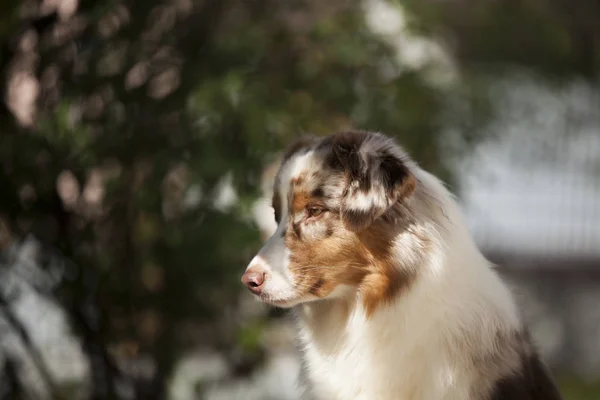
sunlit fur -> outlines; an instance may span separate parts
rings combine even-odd
[[[266,303],[282,307],[294,307],[305,368],[303,380],[307,399],[339,400],[497,400],[502,380],[522,373],[530,360],[537,360],[508,289],[474,244],[453,197],[439,180],[416,165],[395,142],[382,135],[364,132],[346,132],[319,139],[307,139],[291,147],[284,158],[275,182],[273,204],[278,222],[278,228],[247,268],[261,268],[267,274],[259,298]],[[520,399],[543,399],[539,397],[512,397]]]

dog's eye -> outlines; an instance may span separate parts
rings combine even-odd
[[[307,212],[310,217],[315,217],[321,215],[324,211],[324,209],[323,208],[315,207],[311,207],[307,209]]]

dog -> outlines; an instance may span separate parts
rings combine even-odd
[[[533,346],[510,290],[475,245],[453,196],[438,179],[418,166],[394,140],[382,134],[362,131],[347,131],[320,138],[308,137],[293,144],[284,155],[275,178],[272,203],[277,229],[246,268],[241,281],[260,301],[276,307],[291,308],[296,319],[304,369],[302,380],[306,399],[339,400],[562,400],[552,376]]]

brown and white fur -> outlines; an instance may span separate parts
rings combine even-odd
[[[285,155],[275,181],[273,202],[278,228],[246,268],[242,281],[262,302],[295,310],[305,366],[306,398],[326,400],[558,400],[560,396],[548,372],[531,345],[510,291],[474,244],[457,205],[451,195],[440,181],[422,169],[392,140],[380,134],[365,132],[342,132],[327,137],[302,140],[291,147]]]

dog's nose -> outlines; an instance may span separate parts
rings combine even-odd
[[[244,285],[253,293],[259,295],[262,291],[262,286],[265,280],[266,272],[259,267],[255,266],[248,269],[243,275],[241,280]]]

